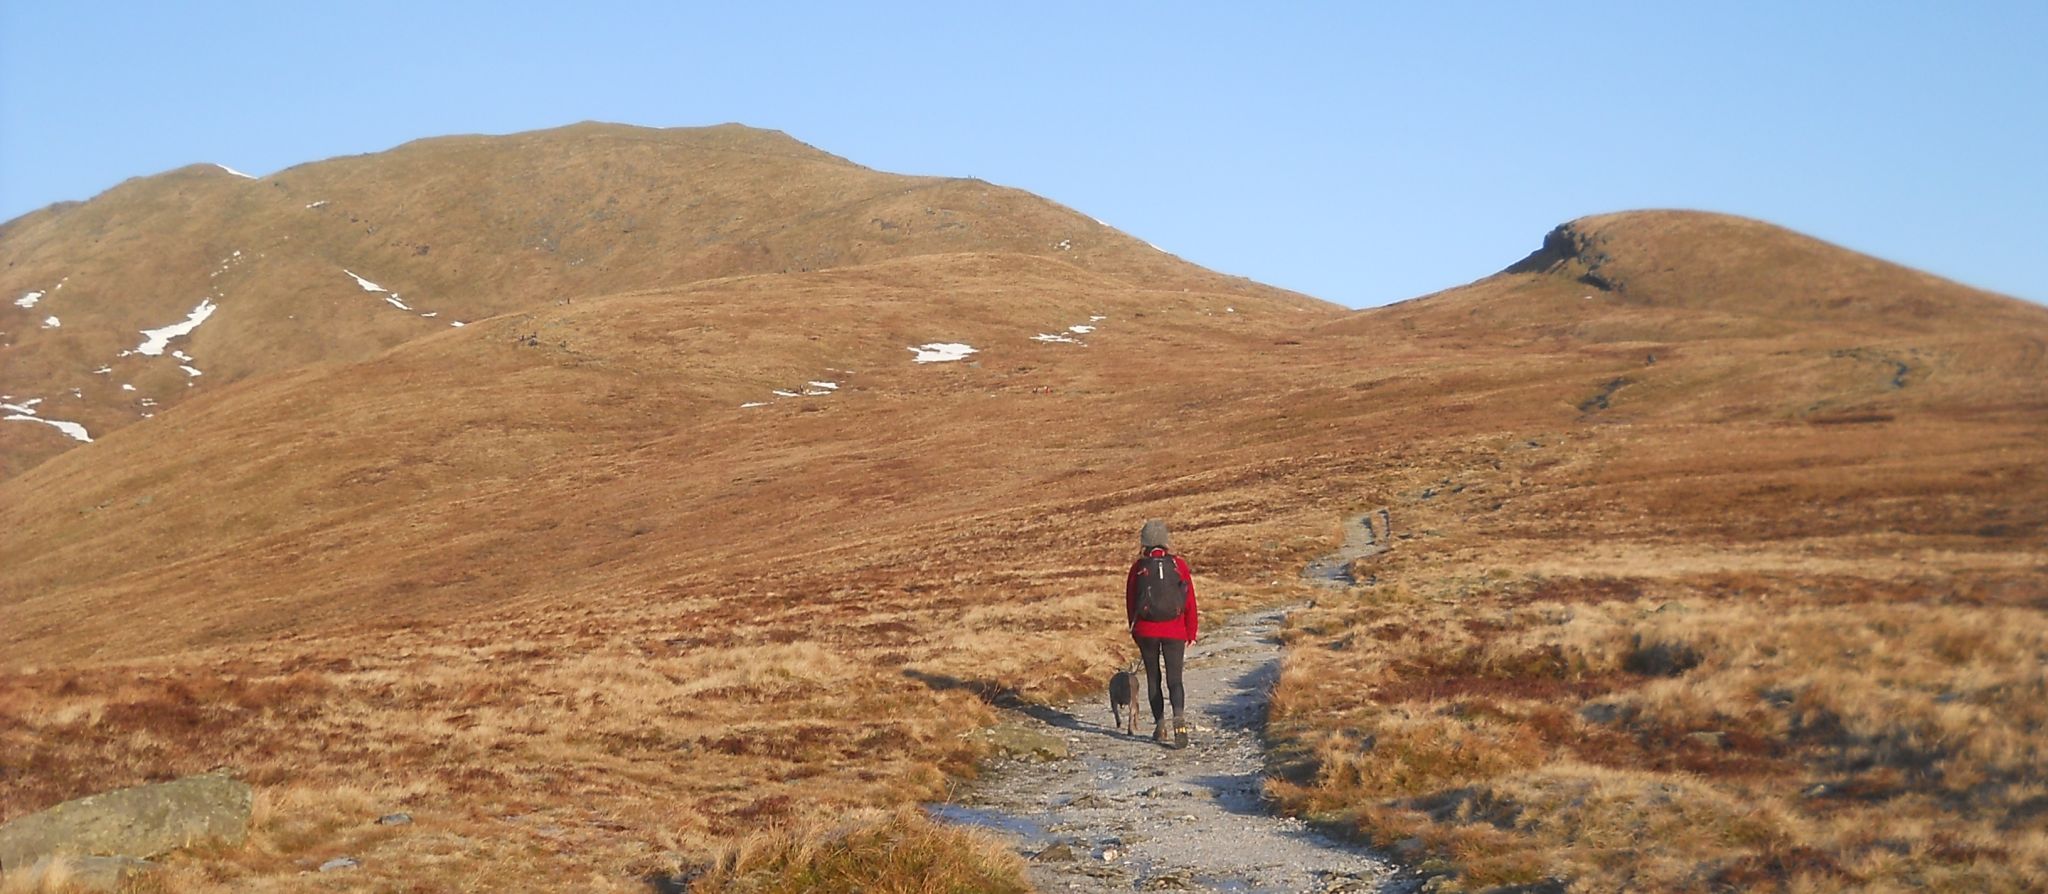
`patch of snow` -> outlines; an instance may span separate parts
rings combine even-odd
[[[30,291],[14,301],[15,306],[26,309],[34,307],[37,302],[44,296],[45,292],[41,291]],[[61,282],[58,287],[61,288]]]
[[[467,324],[461,321],[452,321],[451,324],[452,327],[463,327]]]
[[[1067,331],[1077,334],[1086,334],[1092,332],[1096,327],[1092,325],[1074,325],[1069,327]]]
[[[834,382],[824,381],[811,381],[807,383],[810,387],[830,391],[834,391],[838,389],[838,384]]]
[[[0,403],[0,411],[32,415],[36,414],[35,406],[43,402],[43,398],[27,399],[22,404]]]
[[[1224,312],[1233,314],[1236,313],[1234,306],[1227,306]]]
[[[768,405],[764,402],[747,402],[740,405],[741,409],[762,407]]]
[[[329,200],[319,200],[305,205],[305,209],[317,209],[325,206],[329,204]]]
[[[93,374],[109,374],[113,371],[110,366],[103,366],[93,371]]]
[[[191,377],[196,377],[202,375],[201,371],[189,365],[181,365],[180,369],[187,373]]]
[[[61,326],[61,320],[56,316],[52,315],[45,318],[42,323],[41,328],[47,329],[58,328]]]
[[[129,392],[133,392],[137,390],[132,384],[126,383],[121,385],[121,390]]]
[[[413,310],[402,302],[396,294],[387,294],[384,300],[395,307],[402,310]]]
[[[803,396],[801,393],[784,390],[775,390],[770,393],[778,397],[791,398]]]
[[[920,363],[947,362],[958,361],[973,353],[978,353],[977,349],[963,343],[928,343],[921,346],[906,348],[914,352],[913,362]]]
[[[1040,333],[1033,336],[1031,340],[1049,343],[1082,344],[1082,342],[1063,334],[1051,333]]]
[[[218,307],[209,298],[203,300],[188,316],[186,320],[158,329],[140,331],[146,338],[133,352],[153,356],[161,356],[172,338],[187,335],[208,319]]]
[[[1055,246],[1063,251],[1070,251],[1072,248],[1072,244],[1070,239],[1063,239]]]
[[[153,418],[155,414],[146,412],[140,414],[141,418],[148,419]]]
[[[145,397],[140,399],[139,404],[145,407],[152,407],[157,405],[157,401],[152,398]]]
[[[44,419],[33,415],[12,414],[1,418],[8,421],[29,421],[38,422],[55,427],[68,436],[81,442],[90,443],[92,440],[87,431],[82,425],[74,422]]]
[[[171,356],[182,361],[190,362],[192,358],[181,350],[175,350],[171,352]]]
[[[215,166],[226,172],[235,176],[251,180],[258,179],[252,175],[245,173],[223,164],[215,163]]]
[[[1099,322],[1107,319],[1106,315],[1091,315],[1089,319],[1090,323]]]
[[[438,312],[425,312],[420,314],[423,318],[433,318],[438,316]]]
[[[349,270],[344,269],[344,273],[355,279],[359,286],[366,292],[389,292],[389,290],[356,274]]]

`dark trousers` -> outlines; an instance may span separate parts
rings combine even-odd
[[[1183,717],[1185,701],[1183,674],[1186,642],[1176,639],[1137,637],[1136,641],[1140,649],[1149,686],[1150,709],[1155,723],[1163,717],[1164,701],[1163,696],[1169,694],[1175,718]],[[1165,688],[1161,687],[1162,657],[1164,661]]]

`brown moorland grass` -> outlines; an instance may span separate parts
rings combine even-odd
[[[912,809],[887,814],[861,813],[832,826],[799,826],[750,835],[724,853],[704,875],[692,879],[691,890],[715,894],[778,894],[826,890],[869,891],[885,894],[1004,894],[1031,890],[1023,881],[1023,862],[1006,846],[985,833],[940,825]]]
[[[871,170],[775,132],[736,125],[659,129],[587,122],[555,129],[501,136],[453,136],[415,141],[387,151],[306,163],[250,181],[206,163],[127,181],[90,200],[25,215],[0,230],[0,392],[21,401],[42,397],[41,416],[81,423],[97,438],[244,378],[326,362],[359,361],[465,322],[601,296],[731,276],[818,271],[942,253],[995,252],[1038,255],[1144,287],[1265,297],[1335,316],[1340,309],[1296,294],[1196,267],[1055,202],[974,179],[912,176]],[[48,425],[0,422],[0,479],[78,445]],[[142,332],[182,321],[204,301],[215,310],[195,331],[168,347],[195,359],[135,353]],[[31,290],[43,296],[33,309],[12,304]],[[369,293],[350,273],[390,291]]]
[[[1914,387],[1885,387],[1884,412],[1851,424],[1815,424],[1813,395],[1784,383],[1745,394],[1762,358],[1717,363],[1746,375],[1705,379],[1711,390],[1619,388],[1610,407],[1584,407],[1577,426],[1497,440],[1433,477],[1412,477],[1392,509],[1411,523],[1397,550],[1360,568],[1377,586],[1296,615],[1270,730],[1282,760],[1271,792],[1287,807],[1388,845],[1413,839],[1431,855],[1425,865],[1465,890],[1566,878],[1575,890],[2037,890],[2048,881],[2048,829],[2040,821],[2048,768],[2041,695],[2048,690],[2048,546],[2040,510],[2048,482],[2022,458],[2040,455],[2041,433],[2006,407],[2040,400],[2039,382],[1976,372],[1990,357],[1904,348],[1928,393],[1911,409],[1895,408]]]
[[[1578,889],[2025,887],[2041,873],[2037,688],[2048,503],[2040,312],[1903,272],[1896,288],[1950,309],[1893,324],[1888,303],[1832,321],[1777,319],[1777,295],[1735,302],[1632,275],[1625,290],[1591,290],[1572,269],[1507,273],[1448,294],[1338,320],[1279,299],[1151,288],[1043,257],[960,253],[788,276],[743,277],[548,306],[434,336],[358,364],[309,367],[234,384],[0,484],[1,753],[0,818],[133,781],[227,767],[256,782],[271,804],[263,845],[176,861],[191,889],[304,890],[306,866],[347,851],[365,861],[349,882],[444,891],[508,885],[621,890],[711,866],[764,826],[813,829],[751,851],[800,874],[841,815],[933,797],[973,767],[991,700],[1052,699],[1088,686],[1121,655],[1114,590],[1139,521],[1169,516],[1214,611],[1305,598],[1294,576],[1350,512],[1392,507],[1396,548],[1361,569],[1374,583],[1296,616],[1272,720],[1282,805],[1388,843],[1414,838],[1465,888],[1564,876]],[[1671,217],[1602,219],[1613,259],[1657,248]],[[944,339],[980,347],[970,364],[913,366],[904,347]],[[830,376],[839,392],[741,410],[768,390]],[[1680,217],[1688,239],[1796,239]],[[1086,348],[1028,339],[1103,314]],[[393,808],[419,820],[392,833],[367,824]]]

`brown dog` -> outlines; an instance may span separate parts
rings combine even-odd
[[[1132,735],[1137,735],[1137,714],[1140,702],[1148,700],[1149,694],[1147,682],[1137,660],[1133,660],[1110,677],[1108,687],[1110,706],[1115,727]]]

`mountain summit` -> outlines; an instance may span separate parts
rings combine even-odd
[[[732,125],[664,130],[586,123],[528,134],[427,138],[384,152],[304,164],[256,179],[205,163],[125,182],[86,202],[34,212],[0,229],[0,344],[9,404],[39,399],[35,416],[75,422],[95,438],[155,415],[195,394],[255,375],[323,362],[362,360],[402,343],[487,317],[600,295],[734,276],[811,271],[955,252],[1005,252],[1055,259],[1089,272],[1147,286],[1260,296],[1329,312],[1332,306],[1190,265],[1079,213],[1029,194],[970,179],[904,176],[870,170],[776,132]],[[0,427],[0,476],[13,474],[75,443],[53,427]],[[152,332],[166,332],[164,351],[151,351]]]

